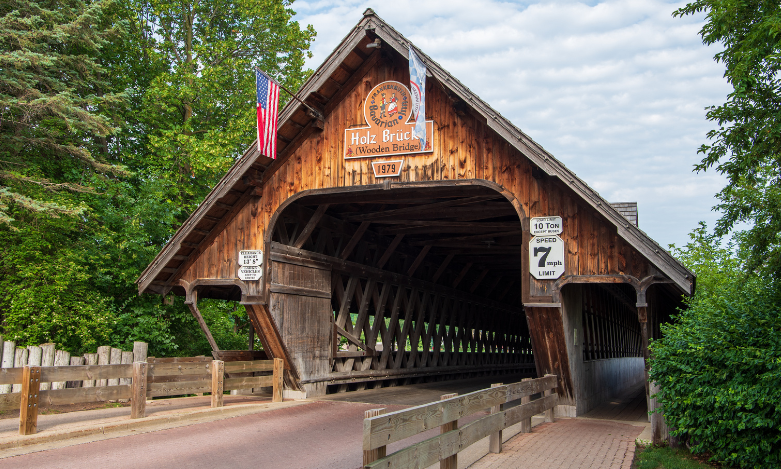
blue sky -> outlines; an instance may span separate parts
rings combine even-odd
[[[672,12],[686,3],[649,0],[627,0],[600,2],[504,2],[485,0],[397,0],[390,2],[299,0],[292,4],[301,25],[312,24],[318,33],[307,67],[316,68],[360,19],[364,10],[369,7],[577,174],[611,202],[638,201],[640,227],[662,245],[682,245],[701,219],[712,226],[719,215],[711,210],[726,180],[715,172],[693,173],[692,166],[702,158],[696,153],[713,124],[705,120],[705,107],[723,103],[730,89],[723,76],[723,67],[711,58],[720,49],[703,45],[698,34],[705,16],[672,18]]]

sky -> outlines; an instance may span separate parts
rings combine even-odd
[[[292,6],[300,25],[312,24],[318,33],[307,66],[315,70],[360,20],[365,9],[370,7],[382,18],[553,155],[610,202],[638,202],[639,227],[664,247],[672,243],[682,247],[689,239],[688,235],[702,220],[712,227],[718,217],[715,195],[727,181],[715,171],[695,173],[692,168],[703,158],[696,152],[714,125],[705,119],[705,107],[723,103],[731,88],[723,77],[724,69],[712,59],[721,48],[704,46],[698,33],[704,22],[704,15],[675,18],[671,14],[686,3],[654,0],[504,2],[489,0],[399,0],[380,2],[317,0],[297,0]]]

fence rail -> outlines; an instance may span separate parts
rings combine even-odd
[[[498,384],[489,389],[477,391],[462,396],[444,395],[440,401],[386,414],[383,409],[366,411],[363,436],[364,468],[426,468],[439,461],[442,467],[457,468],[457,453],[475,442],[490,436],[489,445],[491,452],[501,452],[501,430],[520,422],[525,422],[522,431],[531,431],[531,416],[544,412],[548,421],[553,421],[553,413],[559,397],[553,390],[557,387],[557,376],[548,374],[542,378],[525,380],[509,385]],[[438,427],[442,428],[440,435],[412,445],[386,456],[387,445]],[[491,414],[458,428],[458,419],[491,408]],[[522,404],[504,411],[503,405],[521,398]],[[534,394],[542,394],[541,398],[529,401]]]
[[[121,365],[32,366],[0,369],[0,385],[20,385],[20,392],[0,394],[0,411],[20,409],[20,435],[36,433],[38,409],[43,406],[131,399],[131,418],[141,418],[145,416],[145,403],[148,398],[208,392],[212,394],[212,407],[221,407],[223,403],[223,392],[231,390],[272,387],[272,402],[282,402],[283,359],[229,362],[207,359],[203,357],[186,358],[190,361],[172,361],[150,358],[151,363],[143,362]],[[128,378],[129,384],[103,386],[41,390],[41,383],[50,382],[106,380],[119,383]],[[253,372],[270,372],[271,376],[250,376]]]

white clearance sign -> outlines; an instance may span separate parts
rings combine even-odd
[[[263,250],[240,250],[239,253],[239,257],[238,262],[239,266],[258,266],[262,265],[263,261]]]
[[[554,235],[552,236],[543,236],[532,238],[529,245],[530,272],[537,280],[551,280],[558,279],[564,272],[564,241],[558,236]]]
[[[238,270],[238,276],[240,280],[245,281],[254,281],[262,279],[262,274],[263,266],[241,266]]]

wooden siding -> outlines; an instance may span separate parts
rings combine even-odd
[[[562,237],[566,244],[565,275],[626,275],[642,278],[649,274],[649,262],[617,234],[616,228],[590,207],[579,201],[579,197],[563,182],[536,172],[534,165],[488,126],[482,118],[469,112],[459,112],[441,86],[432,79],[427,84],[427,119],[434,119],[433,154],[406,156],[401,177],[375,180],[369,163],[383,158],[343,160],[344,128],[364,125],[363,102],[369,90],[380,82],[388,80],[408,81],[407,63],[383,56],[326,116],[324,130],[313,133],[288,155],[273,174],[266,175],[261,197],[253,197],[180,278],[189,281],[206,278],[236,278],[236,255],[240,249],[265,249],[266,228],[280,205],[292,196],[307,190],[381,184],[389,179],[398,182],[454,181],[483,180],[496,183],[515,206],[524,229],[528,230],[528,217],[560,215],[564,221]],[[550,302],[551,281],[537,281],[526,275],[523,280],[528,302]],[[247,282],[253,295],[258,294],[258,282]]]

